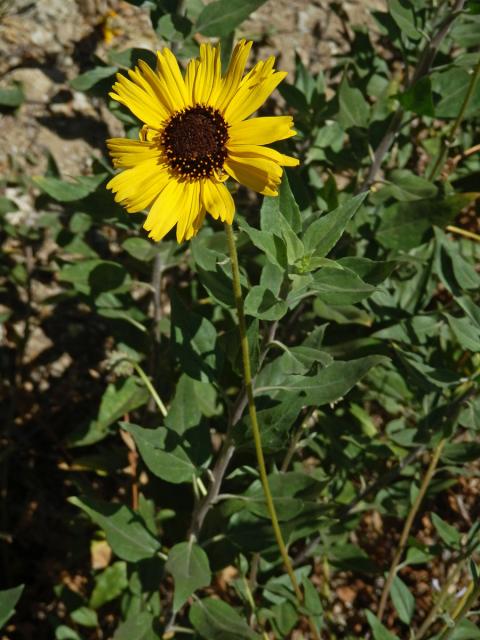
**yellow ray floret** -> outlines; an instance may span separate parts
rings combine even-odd
[[[263,146],[295,135],[292,118],[288,116],[250,117],[264,103],[287,73],[275,70],[273,57],[258,63],[245,75],[245,67],[252,43],[242,40],[235,46],[227,72],[222,76],[219,45],[201,44],[199,57],[190,61],[183,75],[173,53],[167,49],[157,52],[157,66],[154,71],[142,60],[127,76],[119,74],[110,96],[127,107],[144,123],[138,139],[114,138],[106,141],[115,167],[123,170],[114,176],[106,186],[115,193],[115,199],[130,212],[149,210],[144,226],[154,240],[159,241],[176,225],[177,242],[188,240],[197,233],[207,212],[214,218],[232,224],[235,209],[232,196],[224,183],[229,177],[258,192],[270,196],[277,196],[284,166],[297,166],[299,160]]]

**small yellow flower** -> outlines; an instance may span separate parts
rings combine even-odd
[[[132,212],[150,209],[144,225],[154,240],[158,241],[177,224],[177,242],[188,240],[198,232],[207,211],[216,219],[232,223],[235,203],[224,183],[228,176],[264,195],[275,196],[282,176],[282,166],[295,166],[299,161],[262,145],[294,136],[292,117],[286,116],[248,118],[262,105],[287,73],[274,70],[274,57],[258,63],[242,78],[252,43],[241,40],[235,48],[227,71],[222,77],[219,46],[201,44],[199,58],[189,61],[184,77],[172,52],[167,49],[157,53],[157,68],[154,72],[143,60],[134,70],[129,70],[129,79],[119,74],[110,97],[128,107],[144,124],[138,141],[122,138],[114,138],[107,141],[114,165],[125,170],[114,176],[106,186],[115,193],[115,200]]]

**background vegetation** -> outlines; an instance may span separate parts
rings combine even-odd
[[[475,607],[480,588],[477,572],[480,402],[478,396],[480,322],[477,213],[480,190],[480,51],[480,4],[475,0],[392,0],[368,3],[369,20],[356,25],[340,2],[328,4],[342,35],[342,47],[324,70],[313,73],[297,54],[294,71],[262,113],[293,113],[299,135],[281,147],[301,159],[301,166],[284,177],[279,198],[258,198],[241,188],[236,194],[238,241],[257,405],[273,495],[305,600],[299,607],[279,559],[258,478],[242,381],[238,338],[225,233],[210,219],[191,243],[178,246],[173,239],[152,245],[141,229],[141,215],[127,216],[103,186],[113,170],[102,147],[83,174],[72,177],[47,146],[43,174],[33,177],[13,151],[5,161],[0,208],[1,417],[1,550],[0,635],[9,639],[96,640],[310,638],[309,617],[323,638],[476,640],[480,635]],[[97,116],[68,117],[59,133],[67,139],[78,122],[84,139],[105,139],[108,130],[138,136],[138,122],[107,97],[115,73],[131,67],[138,58],[154,61],[149,50],[117,47],[116,13],[106,13],[77,50],[80,73],[68,81],[78,108],[84,91]],[[260,57],[268,50],[271,34],[254,30],[262,0],[218,0],[208,3],[145,2],[158,44],[171,46],[183,62],[196,53],[201,38],[220,38],[226,60],[237,36],[254,37]],[[5,80],[0,89],[2,136],[21,119],[31,86]],[[4,2],[1,35],[28,11]],[[105,42],[102,59],[89,53],[88,36]],[[323,24],[310,35],[320,48]],[[276,0],[269,0],[261,10],[276,12]]]

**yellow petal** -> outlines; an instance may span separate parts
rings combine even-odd
[[[110,95],[114,99],[125,105],[141,120],[154,129],[160,127],[162,122],[169,117],[172,111],[172,104],[165,84],[144,61],[139,61],[139,66],[129,72],[130,79],[123,75],[117,73],[117,80]]]
[[[185,182],[180,182],[174,179],[170,179],[153,204],[144,224],[144,228],[151,233],[148,235],[156,241],[161,240],[173,227],[177,223],[182,212],[182,207],[185,203],[186,195]]]
[[[249,117],[253,113],[264,103],[276,87],[286,76],[287,72],[275,72],[258,81],[253,81],[248,83],[242,84],[228,105],[225,110],[224,116],[229,125]]]
[[[158,73],[164,81],[168,89],[175,110],[179,110],[187,106],[188,100],[188,95],[185,83],[176,59],[172,52],[165,47],[162,52],[157,51],[157,65]]]
[[[113,138],[106,141],[106,142],[115,167],[132,167],[146,160],[159,158],[161,151],[156,145],[149,142],[138,141],[125,138]]]
[[[235,209],[233,198],[224,184],[215,182],[207,178],[203,183],[202,188],[202,198],[205,209],[216,219],[220,218],[224,222],[232,223]]]
[[[191,106],[194,104],[194,85],[199,64],[199,62],[196,58],[189,61],[186,69],[185,78],[186,92],[187,90],[188,105]]]
[[[196,72],[193,91],[193,97],[194,103],[201,104],[213,104],[211,99],[217,96],[220,83],[220,58],[218,46],[214,47],[208,44],[201,44],[200,49],[200,57]]]
[[[266,195],[278,195],[277,188],[280,183],[283,171],[279,165],[269,160],[249,157],[245,158],[239,157],[232,157],[230,154],[224,165],[224,169],[233,179],[259,193]]]
[[[177,242],[180,243],[191,238],[194,234],[194,222],[203,208],[200,199],[200,183],[196,181],[185,183],[185,199],[179,219],[176,232]]]
[[[295,135],[296,131],[292,129],[293,125],[293,118],[290,116],[276,116],[272,117],[260,117],[242,121],[232,124],[229,130],[229,144],[238,145],[251,144],[262,145],[288,138]]]
[[[127,169],[116,175],[107,183],[107,188],[111,190],[115,193],[115,201],[125,206],[129,212],[139,211],[146,209],[161,191],[169,179],[169,175],[166,165],[160,164],[157,159],[150,159],[142,162],[131,168]]]
[[[141,75],[145,80],[150,88],[150,90],[158,101],[162,106],[164,114],[164,118],[167,119],[175,110],[175,102],[172,98],[168,85],[163,78],[144,61],[140,60],[138,64]]]
[[[299,164],[299,160],[281,153],[271,148],[254,144],[247,145],[249,144],[234,145],[229,142],[227,146],[229,156],[233,157],[238,160],[244,159],[245,162],[250,163],[254,162],[258,159],[263,159],[270,160],[282,166],[296,166]]]
[[[238,42],[233,51],[230,63],[224,78],[216,101],[216,107],[222,112],[235,94],[240,84],[245,68],[248,56],[252,45],[251,41],[247,42],[243,39]]]

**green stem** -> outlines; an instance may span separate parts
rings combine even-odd
[[[163,417],[167,417],[167,410],[165,406],[154,387],[142,368],[136,362],[132,362],[133,367],[140,377],[149,391]]]
[[[273,499],[269,485],[268,477],[262,445],[260,432],[254,400],[252,376],[242,293],[238,258],[233,230],[231,224],[225,223],[225,227],[232,269],[233,289],[237,311],[242,357],[245,389],[247,394],[248,406],[259,472],[267,507],[276,541],[286,570],[290,578],[293,589],[300,605],[303,605],[303,594],[298,584],[280,527]],[[320,640],[316,626],[313,621],[309,620],[310,627],[314,638]]]
[[[428,179],[433,181],[441,171],[445,163],[449,148],[453,142],[456,134],[461,124],[475,89],[476,83],[480,75],[480,59],[479,59],[473,71],[468,88],[459,112],[448,134],[443,140],[441,150],[433,167],[428,177]]]
[[[420,507],[427,490],[430,482],[434,474],[447,439],[443,437],[435,448],[428,468],[422,481],[420,488],[413,504],[409,512],[403,528],[398,546],[391,564],[381,597],[377,616],[380,621],[382,620],[393,581],[395,577],[398,565],[405,550],[409,534],[416,515]]]

